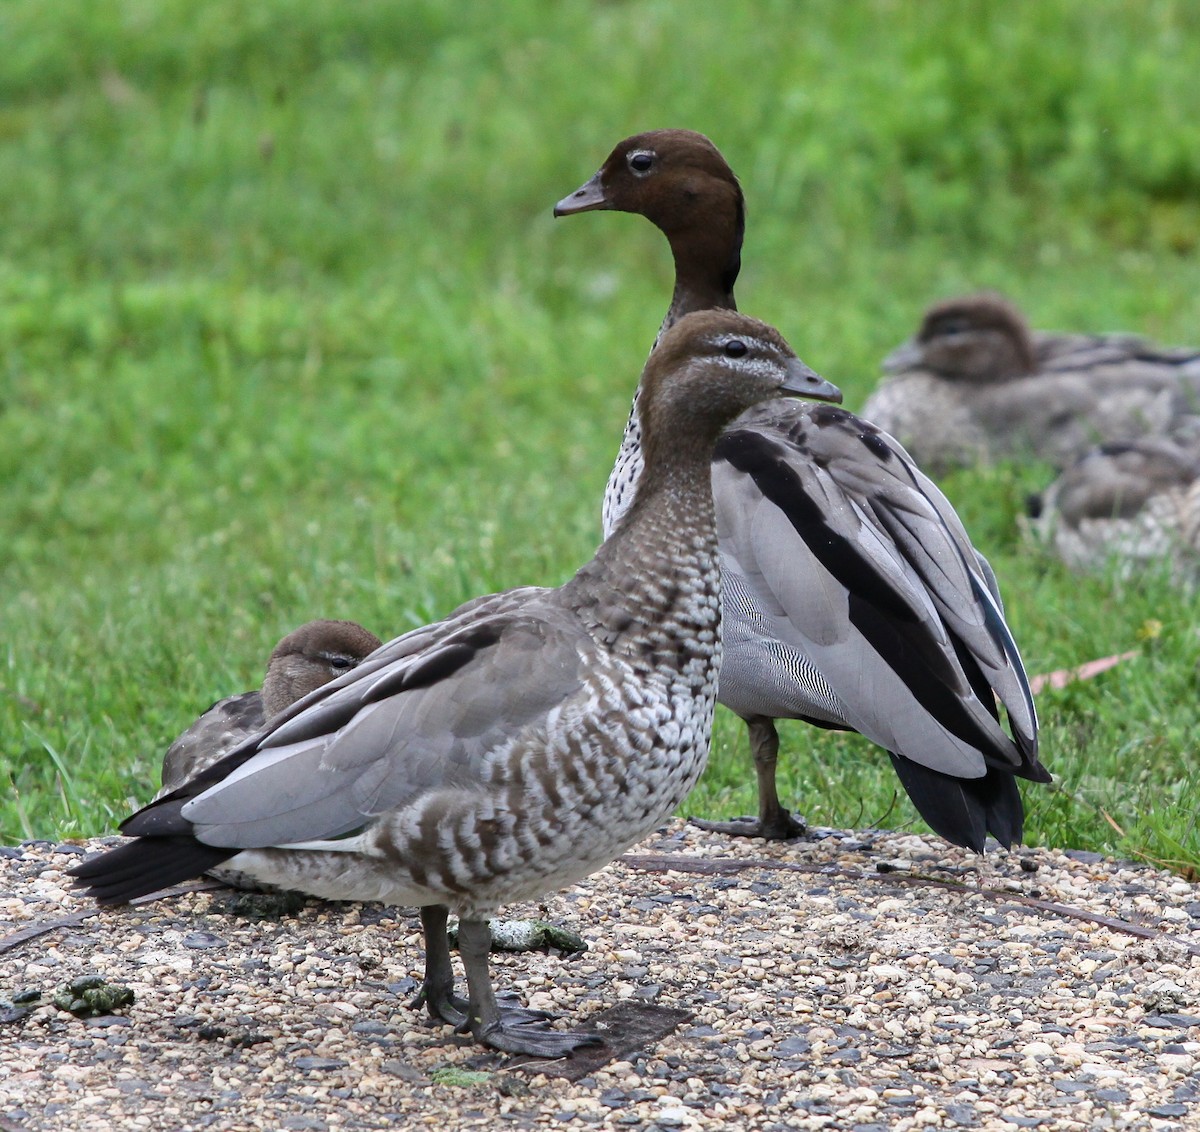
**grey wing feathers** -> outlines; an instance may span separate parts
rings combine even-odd
[[[431,789],[470,785],[480,779],[487,757],[530,729],[544,726],[546,715],[580,688],[584,644],[569,618],[536,599],[545,591],[529,589],[525,602],[508,600],[483,609],[475,602],[457,626],[454,617],[386,644],[358,667],[300,702],[278,726],[270,726],[250,744],[192,784],[193,796],[177,796],[159,819],[149,806],[122,827],[130,835],[159,832],[179,813],[189,831],[206,843],[247,849],[335,838],[362,827],[370,817],[398,807]]]
[[[987,771],[981,747],[1017,766],[1036,749],[1036,722],[1025,676],[996,599],[990,569],[984,570],[951,508],[891,438],[840,409],[775,403],[740,419],[751,427],[731,429],[719,445],[714,480],[721,545],[775,636],[817,670],[828,693],[816,703],[776,704],[770,714],[819,720],[832,701],[840,705],[845,725],[928,767],[961,777],[979,777]],[[990,692],[978,686],[981,674],[1010,710],[1020,751],[996,720]],[[727,623],[727,672],[734,663],[733,627]],[[925,710],[912,711],[914,696]]]

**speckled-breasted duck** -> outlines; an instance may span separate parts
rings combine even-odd
[[[253,739],[176,791],[134,814],[121,829],[136,840],[83,863],[72,872],[102,903],[125,901],[225,862],[260,881],[332,898],[421,906],[427,961],[422,997],[433,1016],[470,1030],[485,1045],[513,1052],[559,1057],[595,1036],[551,1030],[543,1014],[498,1006],[489,974],[487,917],[499,904],[533,898],[583,878],[653,831],[685,798],[706,764],[720,660],[720,575],[709,467],[720,429],[749,406],[789,393],[835,400],[841,395],[800,362],[775,330],[732,312],[705,312],[681,320],[645,366],[640,407],[646,466],[632,506],[594,558],[558,589],[528,587],[474,600],[444,620],[392,640],[361,665],[286,710]],[[448,910],[456,912],[470,1000],[456,997],[445,928]]]
[[[1092,449],[1058,476],[1047,490],[1029,499],[1030,530],[1072,568],[1086,572],[1112,568],[1119,577],[1128,578],[1157,562],[1165,564],[1176,583],[1193,586],[1200,580],[1200,444],[1161,437],[1149,437],[1125,443],[1105,444]]]
[[[381,644],[380,640],[360,625],[351,621],[322,619],[308,622],[280,639],[270,655],[261,690],[248,691],[222,699],[210,707],[171,744],[163,759],[160,797],[182,786],[188,779],[219,760],[281,712],[312,691],[355,667]]]
[[[1005,619],[993,572],[973,547],[950,503],[891,436],[840,408],[774,401],[754,408],[727,430],[717,446],[712,471],[723,575],[726,655],[718,698],[747,722],[759,791],[758,819],[700,825],[727,833],[789,838],[804,829],[780,803],[775,780],[779,741],[775,720],[790,717],[822,727],[857,731],[888,750],[898,776],[922,817],[947,840],[982,851],[988,832],[1008,846],[1022,837],[1023,807],[1013,776],[1048,782],[1050,776],[1037,760],[1037,720],[1028,681]],[[641,214],[665,232],[674,257],[677,278],[663,331],[689,312],[709,308],[733,309],[744,227],[744,205],[740,184],[715,146],[704,136],[687,130],[659,130],[621,141],[594,177],[555,206],[556,216],[606,208]],[[606,494],[603,520],[608,532],[627,507],[643,461],[636,408],[643,394],[639,389]],[[996,700],[1006,707],[1012,736],[999,725]]]
[[[919,463],[931,470],[988,462],[1008,456],[1032,455],[1064,468],[1098,443],[1127,441],[1180,430],[1195,431],[1200,403],[1200,350],[1162,347],[1128,334],[1091,335],[1032,332],[1019,308],[997,294],[985,293],[940,301],[926,311],[917,335],[884,359],[885,377],[864,406],[864,415],[896,436]]]

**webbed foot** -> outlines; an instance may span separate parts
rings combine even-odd
[[[703,830],[739,837],[754,837],[769,840],[788,840],[802,837],[807,834],[807,827],[804,821],[782,809],[776,818],[769,820],[753,817],[744,817],[726,821],[713,821],[694,818],[689,819],[690,823]]]
[[[550,1058],[569,1056],[575,1049],[604,1043],[599,1034],[583,1032],[558,1031],[547,1028],[544,1023],[509,1022],[502,1010],[500,1018],[488,1024],[471,1028],[475,1038],[484,1045],[504,1052]]]

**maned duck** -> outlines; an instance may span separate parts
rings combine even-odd
[[[487,915],[502,903],[532,899],[589,875],[655,829],[688,795],[707,759],[720,658],[720,576],[709,467],[720,430],[749,406],[786,393],[836,400],[840,394],[800,362],[775,329],[731,312],[703,312],[683,320],[663,340],[643,372],[641,406],[646,471],[626,517],[589,563],[559,589],[528,587],[473,600],[444,620],[392,640],[361,665],[287,709],[258,735],[177,791],[131,816],[121,829],[137,839],[77,866],[72,873],[103,903],[126,901],[226,862],[261,881],[322,896],[421,906],[427,965],[421,997],[433,1016],[469,1030],[485,1045],[516,1053],[558,1057],[596,1037],[548,1029],[545,1014],[498,1006],[489,975]],[[460,915],[459,940],[470,998],[456,997],[445,927],[451,909]]]
[[[916,337],[884,359],[885,377],[864,406],[864,415],[899,438],[919,464],[932,470],[990,462],[1007,456],[1032,455],[1063,468],[1098,443],[1197,429],[1200,406],[1200,351],[1161,347],[1131,335],[1057,334],[1031,331],[1021,311],[997,294],[985,293],[941,301],[927,309]]]
[[[698,823],[722,832],[783,839],[805,831],[779,803],[776,784],[779,718],[800,719],[821,727],[856,730],[889,751],[898,776],[925,821],[945,839],[981,851],[988,832],[1007,846],[1022,838],[1024,808],[1013,775],[1044,782],[1051,777],[1037,760],[1037,721],[1028,681],[1004,616],[995,578],[946,499],[887,433],[841,409],[772,402],[752,410],[726,432],[716,449],[712,472],[723,575],[726,656],[718,699],[747,722],[760,795],[758,820]],[[716,147],[700,133],[663,129],[620,142],[594,177],[555,207],[556,216],[603,208],[642,214],[658,226],[669,240],[676,267],[675,291],[662,330],[693,310],[735,307],[733,289],[739,270],[744,224],[743,197],[737,180]],[[604,528],[611,531],[628,505],[644,461],[636,407],[644,393],[639,390],[605,497]],[[998,724],[997,697],[1007,710],[1012,738]]]
[[[379,639],[355,622],[339,620],[312,620],[280,639],[270,656],[261,690],[248,691],[222,699],[209,708],[171,744],[164,757],[162,768],[162,787],[155,799],[175,790],[195,774],[218,761],[291,704],[357,665],[381,644]]]
[[[1102,445],[1089,451],[1058,477],[1046,491],[1029,498],[1030,530],[1073,569],[1088,571],[1111,567],[1125,580],[1155,563],[1165,563],[1174,581],[1188,586],[1200,581],[1200,446],[1163,437],[1149,437],[1128,442]]]

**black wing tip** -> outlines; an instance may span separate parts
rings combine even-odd
[[[165,838],[139,838],[88,858],[67,871],[78,887],[102,905],[121,904],[199,876],[235,854],[239,850],[207,845],[191,837],[169,837]]]
[[[1023,836],[1024,814],[1023,803],[1012,772],[991,767],[983,777],[972,779],[959,778],[921,765],[889,751],[894,767],[903,787],[922,818],[936,834],[951,843],[982,855],[989,835],[1007,849],[1020,844]]]

